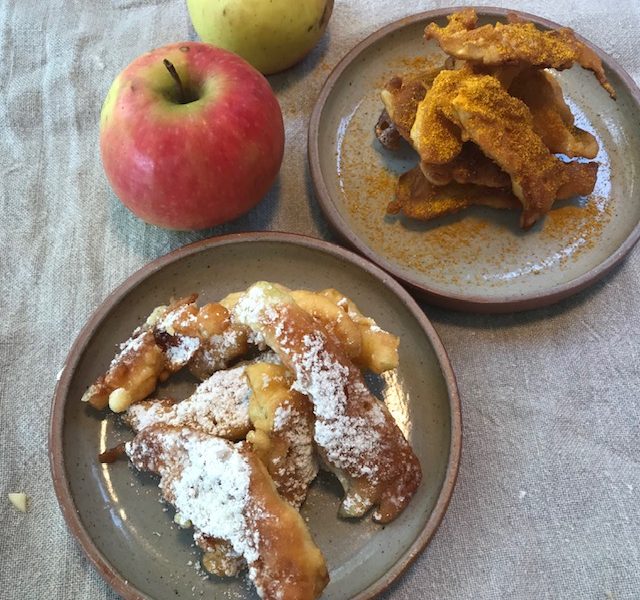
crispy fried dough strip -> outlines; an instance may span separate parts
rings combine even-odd
[[[145,427],[155,423],[166,423],[175,417],[175,407],[177,400],[170,398],[149,398],[131,405],[121,417],[122,421],[130,427],[133,431],[137,433]]]
[[[416,167],[400,176],[396,193],[396,198],[387,208],[388,214],[396,214],[402,212],[405,216],[419,220],[427,221],[458,212],[474,205],[486,206],[502,209],[517,209],[521,207],[520,203],[510,190],[484,187],[468,184],[450,183],[444,186],[435,186],[427,180],[419,167]]]
[[[484,155],[475,144],[468,142],[463,145],[462,150],[458,156],[448,163],[436,165],[421,162],[420,167],[424,175],[432,185],[441,186],[454,182],[462,184],[470,184],[494,188],[504,188],[510,186],[510,178],[498,165]]]
[[[514,79],[508,91],[511,95],[523,101],[528,107],[532,114],[534,131],[541,137],[544,143],[552,153],[561,153],[571,158],[576,157],[595,158],[598,152],[598,143],[593,135],[574,126],[574,118],[569,107],[565,103],[560,85],[552,75],[543,71],[527,70]]]
[[[121,345],[120,350],[111,363],[106,373],[102,375],[87,389],[82,398],[82,402],[87,402],[97,409],[105,409],[111,402],[113,410],[119,412],[126,409],[130,404],[146,397],[154,390],[159,381],[163,381],[171,374],[184,366],[184,357],[177,354],[174,350],[179,347],[184,350],[183,354],[189,359],[189,353],[196,344],[187,336],[166,334],[163,338],[155,334],[159,320],[168,318],[175,319],[194,306],[197,294],[177,300],[168,306],[157,307],[142,326],[136,328],[129,339]]]
[[[218,371],[200,385],[190,397],[180,402],[170,399],[147,399],[130,406],[122,418],[136,433],[148,426],[160,423],[177,427],[185,426],[206,433],[231,440],[241,440],[249,433],[252,424],[249,418],[249,399],[251,392],[248,385],[244,365],[223,371]],[[203,550],[202,565],[205,570],[215,575],[230,577],[238,574],[246,565],[244,559],[235,552],[229,542],[200,534],[194,536],[197,545]]]
[[[451,100],[459,86],[467,77],[472,76],[467,69],[459,70],[445,70],[440,72],[434,80],[430,90],[419,104],[410,134],[411,143],[423,162],[430,164],[442,164],[451,162],[461,151],[463,142],[461,136],[459,127],[456,123],[456,117],[451,106]]]
[[[598,163],[594,162],[582,163],[576,161],[572,162],[564,163],[568,179],[563,185],[558,188],[557,195],[558,200],[567,199],[578,196],[587,196],[593,192],[597,179],[598,167]]]
[[[569,181],[572,169],[552,154],[534,130],[530,111],[521,100],[511,97],[496,79],[490,76],[475,76],[465,80],[459,87],[452,105],[464,134],[478,145],[484,153],[511,176],[513,193],[520,199],[524,208],[521,219],[521,227],[527,228],[550,209],[558,195],[558,190]]]
[[[184,426],[230,440],[239,440],[244,438],[251,429],[251,423],[249,417],[249,404],[251,393],[245,374],[245,366],[239,366],[234,368],[217,372],[199,385],[191,396],[179,402],[166,399],[142,401],[129,407],[123,419],[134,431],[139,431],[152,424],[163,423],[174,426]]]
[[[298,509],[305,501],[309,486],[317,475],[318,466],[313,443],[314,420],[312,406],[307,397],[290,388],[294,382],[290,373],[281,365],[257,362],[246,367],[246,375],[253,393],[250,395],[249,415],[255,429],[247,434],[247,439],[268,470],[281,497]]]
[[[360,371],[349,359],[340,346],[285,292],[266,282],[259,282],[250,287],[234,308],[233,318],[264,337],[265,342],[279,355],[283,363],[295,376],[295,388],[309,397],[313,403],[316,420],[314,438],[322,458],[338,476],[346,492],[341,508],[341,514],[347,516],[362,516],[374,505],[379,506],[373,518],[380,522],[389,522],[399,514],[410,500],[422,478],[419,462],[384,404],[377,400],[367,389]]]
[[[247,350],[246,332],[230,325],[228,310],[219,304],[211,303],[199,308],[195,303],[197,293],[174,302],[170,305],[157,307],[144,324],[135,330],[112,361],[106,373],[98,378],[86,391],[81,400],[100,410],[109,405],[114,412],[122,412],[132,404],[145,398],[153,392],[159,382],[188,365],[192,372],[205,378],[215,371],[224,367]]]
[[[584,68],[592,71],[604,89],[615,99],[616,95],[614,90],[607,79],[600,59],[595,52],[578,40],[572,30],[568,28],[541,32],[533,23],[519,22],[489,24],[476,28],[477,16],[474,9],[465,9],[449,16],[447,27],[441,28],[435,23],[430,23],[425,30],[425,39],[435,39],[446,53],[457,59],[481,63],[485,65],[496,66],[507,64],[516,64],[541,68],[568,69],[576,62]]]
[[[338,340],[349,357],[356,360],[360,356],[362,349],[362,338],[360,330],[347,313],[330,300],[319,294],[306,290],[296,290],[289,292],[297,304],[315,319],[322,323],[326,330]]]
[[[410,141],[410,132],[414,122],[418,104],[424,99],[427,92],[431,86],[440,69],[431,69],[417,75],[403,77],[395,76],[388,81],[380,94],[389,118],[398,132],[405,140]]]
[[[399,367],[398,349],[399,345],[399,337],[379,327],[375,320],[364,315],[352,300],[334,288],[328,288],[317,293],[332,301],[338,307],[347,314],[351,321],[359,327],[361,339],[360,354],[353,360],[360,368],[367,369],[377,374]]]
[[[313,600],[318,597],[328,582],[326,564],[298,512],[279,496],[265,467],[246,443],[235,444],[188,428],[156,424],[143,429],[125,448],[136,469],[160,474],[160,490],[164,499],[174,505],[181,516],[190,522],[199,534],[228,541],[236,553],[244,558],[249,566],[249,575],[261,598],[268,600]]]

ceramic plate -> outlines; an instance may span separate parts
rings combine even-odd
[[[384,27],[359,44],[341,61],[329,77],[319,97],[310,122],[309,151],[312,177],[317,196],[326,216],[345,241],[432,302],[446,307],[489,312],[503,312],[543,306],[579,291],[609,271],[629,251],[640,235],[640,194],[638,173],[640,169],[640,91],[618,63],[596,48],[619,98],[613,102],[589,71],[576,67],[556,74],[579,127],[591,132],[599,139],[599,178],[592,196],[562,203],[527,233],[518,228],[518,213],[479,207],[429,223],[384,216],[386,207],[393,197],[397,175],[415,166],[418,158],[408,146],[399,153],[387,151],[375,140],[374,127],[382,108],[378,92],[390,76],[442,65],[444,56],[434,41],[424,42],[423,29],[431,20],[443,26],[455,7],[416,15]],[[504,21],[506,12],[502,9],[478,8],[481,23]],[[560,26],[526,13],[520,15],[544,28]]]
[[[408,508],[391,524],[381,528],[367,519],[355,522],[340,521],[336,515],[341,494],[337,482],[327,475],[319,478],[313,485],[302,512],[329,565],[331,580],[323,599],[370,598],[388,586],[428,543],[444,514],[454,487],[460,454],[461,436],[460,406],[453,372],[437,334],[413,300],[391,277],[364,259],[326,242],[289,234],[259,233],[212,238],[186,247],[154,261],[132,276],[103,303],[80,334],[69,354],[55,393],[50,425],[50,451],[54,484],[67,524],[101,574],[125,599],[225,598],[252,599],[257,597],[245,580],[206,578],[194,568],[200,558],[189,531],[180,530],[172,522],[173,511],[160,503],[156,477],[136,472],[124,461],[102,466],[97,459],[98,453],[133,436],[112,414],[100,413],[79,402],[84,390],[108,365],[116,348],[156,305],[165,303],[169,297],[198,292],[202,302],[213,301],[265,278],[290,286],[314,289],[336,287],[352,297],[364,312],[401,337],[400,369],[369,381],[375,393],[384,398],[420,459],[425,479]],[[189,394],[196,382],[186,375],[172,379],[160,391],[182,398]]]

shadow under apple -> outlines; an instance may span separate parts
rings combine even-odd
[[[178,231],[166,229],[147,224],[132,213],[120,202],[112,191],[110,192],[111,226],[115,235],[135,254],[147,260],[151,260],[190,243],[211,237],[240,232],[267,230],[275,217],[280,200],[281,188],[279,175],[263,199],[247,213],[232,221],[210,228],[194,231]]]

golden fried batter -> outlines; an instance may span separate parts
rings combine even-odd
[[[160,474],[160,488],[164,499],[174,505],[181,517],[196,529],[196,540],[202,535],[213,538],[210,552],[222,551],[226,560],[232,558],[227,550],[233,547],[234,557],[243,557],[249,567],[249,577],[255,585],[260,596],[266,600],[313,600],[320,596],[329,579],[324,558],[312,539],[302,518],[295,509],[279,496],[265,467],[245,441],[237,444],[185,427],[174,427],[163,424],[155,424],[143,429],[125,448],[132,463],[138,470]],[[217,568],[223,565],[216,559]],[[220,546],[219,540],[226,542]]]
[[[542,215],[549,211],[558,194],[558,190],[570,180],[570,172],[566,164],[553,155],[534,131],[532,114],[521,100],[511,97],[495,78],[488,76],[473,76],[462,82],[452,103],[458,121],[466,136],[477,144],[487,156],[493,160],[511,176],[513,193],[521,200],[524,209],[521,219],[521,227],[528,228]]]
[[[249,414],[254,430],[248,433],[247,440],[268,470],[281,497],[298,509],[305,501],[309,486],[317,475],[318,467],[313,441],[314,421],[312,405],[307,397],[291,388],[295,382],[291,374],[281,365],[258,362],[246,367],[246,375],[253,393],[249,402]]]
[[[446,53],[458,59],[481,63],[485,65],[497,66],[506,64],[530,66],[560,70],[570,68],[575,62],[593,72],[600,83],[613,99],[617,95],[607,79],[600,59],[595,52],[578,40],[572,30],[568,28],[541,32],[533,23],[521,22],[512,16],[510,24],[488,24],[477,28],[477,15],[474,9],[465,9],[449,16],[447,27],[441,28],[435,23],[430,23],[425,30],[425,39],[435,39]]]
[[[510,178],[498,165],[484,155],[474,143],[468,142],[463,145],[462,150],[458,156],[448,163],[437,165],[421,162],[420,167],[425,177],[434,185],[443,186],[453,182],[464,184],[468,183],[493,188],[504,188],[510,186]]]
[[[319,294],[306,290],[294,290],[289,293],[300,307],[317,321],[322,324],[326,331],[336,339],[350,358],[357,362],[362,352],[362,337],[360,329],[347,313],[329,299]]]
[[[405,216],[419,220],[427,221],[458,212],[471,206],[478,205],[502,209],[516,209],[521,206],[517,198],[507,189],[500,189],[468,184],[450,183],[443,186],[435,186],[426,179],[420,168],[416,167],[402,175],[399,180],[396,192],[396,199],[388,205],[387,211],[390,215],[402,212]]]
[[[397,131],[405,140],[410,141],[410,133],[415,117],[418,104],[422,101],[432,84],[441,69],[433,69],[414,76],[402,77],[395,76],[386,84],[380,95],[390,120]],[[386,130],[381,127],[381,134]]]
[[[451,162],[461,151],[463,143],[455,114],[451,106],[451,101],[461,83],[472,75],[468,69],[444,70],[438,74],[425,98],[419,103],[413,125],[411,129],[411,143],[423,162],[430,164],[442,164]]]
[[[244,438],[251,429],[251,423],[249,415],[249,406],[251,391],[246,378],[244,364],[230,369],[218,371],[198,386],[191,396],[179,402],[169,399],[147,399],[130,406],[122,420],[137,432],[153,424],[162,423],[176,427],[181,426],[188,427],[212,435],[235,441]]]
[[[295,377],[295,387],[312,401],[316,420],[314,437],[321,459],[338,477],[346,492],[340,511],[342,516],[361,517],[373,506],[379,506],[373,515],[376,522],[387,523],[400,514],[420,485],[422,474],[419,462],[385,405],[374,397],[366,386],[361,372],[348,357],[340,345],[317,324],[312,317],[297,305],[291,296],[268,282],[258,282],[249,288],[233,309],[233,316],[236,321],[249,327],[264,339]]]
[[[587,132],[574,126],[574,118],[569,107],[565,103],[560,85],[553,76],[544,71],[528,69],[515,78],[508,90],[511,95],[523,101],[528,107],[532,114],[534,131],[541,137],[544,143],[552,153],[561,153],[571,158],[576,157],[595,158],[598,152],[598,144],[594,136]]]
[[[152,393],[159,381],[163,381],[172,373],[180,370],[191,357],[195,344],[191,344],[191,339],[179,332],[170,335],[163,331],[161,335],[156,324],[162,319],[180,320],[184,313],[193,307],[196,312],[195,302],[197,294],[180,299],[167,306],[156,307],[143,325],[135,329],[128,340],[121,345],[120,350],[111,362],[107,371],[102,375],[85,391],[81,400],[100,410],[110,405],[113,411],[121,412],[126,409],[129,405],[142,399]],[[179,348],[182,350],[179,354],[174,351]]]
[[[356,324],[359,329],[361,342],[359,355],[353,358],[354,362],[362,369],[367,369],[377,374],[381,374],[389,370],[397,368],[399,364],[399,337],[383,329],[370,317],[365,316],[351,299],[334,288],[328,288],[317,293],[332,302],[349,317],[350,321]]]
[[[210,303],[200,307],[196,306],[197,293],[192,295],[175,301],[168,306],[159,306],[153,311],[144,324],[136,328],[112,361],[107,372],[100,376],[85,392],[81,399],[98,409],[103,409],[108,405],[115,412],[123,412],[132,404],[143,399],[153,392],[159,382],[188,365],[194,374],[202,374],[204,379],[216,370],[220,369],[247,349],[246,332],[230,325],[228,310],[220,304]]]

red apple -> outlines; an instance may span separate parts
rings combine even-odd
[[[136,59],[113,82],[102,108],[100,127],[100,149],[105,172],[115,192],[125,206],[146,222],[172,229],[200,229],[226,222],[247,212],[264,196],[276,177],[282,160],[284,144],[284,130],[280,107],[266,79],[239,56],[206,43],[182,42],[156,49]]]

